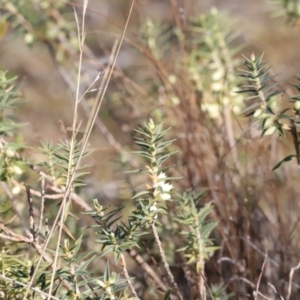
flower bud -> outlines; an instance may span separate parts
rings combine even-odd
[[[266,128],[270,127],[273,123],[273,118],[272,117],[270,118],[266,118],[265,122],[264,123],[264,128]]]
[[[16,195],[20,193],[21,191],[21,187],[18,185],[19,186],[15,186],[12,190],[12,194]]]
[[[300,110],[300,101],[295,101],[294,106],[295,110],[298,110],[296,111]]]
[[[152,119],[151,118],[148,124],[149,128],[149,129],[154,130],[155,129],[155,125]]]
[[[11,158],[15,156],[15,152],[11,149],[7,148],[9,149],[6,149],[5,154],[6,156]]]
[[[213,81],[217,81],[221,80],[224,76],[225,72],[223,68],[219,68],[219,69],[215,71],[212,75],[212,79]]]
[[[269,135],[273,134],[276,130],[276,126],[272,126],[270,127],[265,131],[264,135]]]
[[[261,115],[263,112],[264,111],[260,108],[256,110],[253,116],[256,117],[262,116]]]
[[[13,166],[13,172],[17,175],[21,175],[23,172],[21,168],[17,166]]]

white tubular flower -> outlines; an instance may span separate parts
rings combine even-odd
[[[162,186],[160,185],[165,182],[165,180],[167,177],[165,173],[163,172],[162,172],[157,176],[158,182],[158,186]]]
[[[157,192],[159,196],[162,200],[168,200],[172,197],[171,196],[169,193],[173,187],[171,184],[165,182],[166,176],[166,174],[162,172],[158,175],[157,180],[158,178],[157,186],[155,187]],[[158,190],[157,188],[159,187],[160,189]]]
[[[150,208],[150,212],[154,212],[155,214],[154,218],[157,219],[157,212],[158,210],[156,206],[154,205],[153,204]]]

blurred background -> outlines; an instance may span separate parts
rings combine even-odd
[[[86,178],[86,186],[79,191],[90,202],[96,196],[102,204],[118,206],[130,202],[133,194],[143,188],[143,178],[126,176],[124,172],[143,164],[140,160],[128,154],[133,148],[133,128],[151,117],[172,126],[170,136],[177,139],[175,147],[178,153],[173,162],[178,166],[173,175],[184,177],[176,184],[179,190],[206,190],[204,202],[213,201],[216,208],[214,219],[220,223],[215,234],[216,243],[222,247],[207,263],[207,276],[210,283],[226,283],[230,292],[237,292],[235,299],[248,299],[254,287],[266,252],[270,255],[265,268],[262,290],[268,294],[272,292],[266,283],[270,281],[281,291],[286,291],[289,271],[299,261],[299,171],[294,160],[276,172],[270,171],[284,156],[295,153],[291,137],[281,139],[274,135],[260,138],[260,133],[249,118],[233,114],[233,106],[243,105],[243,98],[221,103],[226,98],[233,99],[232,91],[241,84],[235,75],[239,73],[241,54],[248,56],[254,53],[273,65],[272,74],[278,74],[276,81],[284,80],[282,89],[292,93],[291,87],[287,85],[300,71],[300,30],[297,21],[290,21],[279,1],[259,0],[246,1],[222,0],[218,1],[200,0],[138,0],[136,5],[98,120],[90,140],[90,147],[93,151],[89,158],[90,173]],[[17,116],[24,125],[19,130],[28,147],[23,154],[37,161],[45,159],[34,148],[49,140],[55,144],[65,137],[60,128],[61,121],[67,129],[71,126],[73,117],[74,91],[78,61],[78,44],[73,5],[81,18],[82,2],[30,0],[10,1],[0,0],[2,17],[0,35],[0,67],[17,75],[20,88],[23,94],[22,105],[17,108]],[[89,0],[86,20],[86,43],[82,72],[81,93],[85,91],[100,72],[104,71],[108,64],[113,46],[121,33],[129,10],[130,1],[104,0]],[[230,64],[233,78],[228,85],[228,95],[219,95],[212,85],[218,69],[224,62]],[[80,108],[80,120],[87,123],[97,92],[87,94]],[[290,107],[284,92],[274,105],[279,108]],[[226,25],[218,27],[217,38],[211,42],[205,39],[215,30],[215,22]],[[218,46],[218,37],[223,35],[222,28],[228,44]],[[224,60],[222,52],[225,48],[236,50]],[[35,179],[25,174],[22,181],[34,185]],[[200,25],[198,31],[189,28],[191,20]],[[298,278],[295,274],[294,290],[299,292]],[[211,112],[215,103],[221,106],[216,113]],[[221,59],[213,59],[220,54]],[[210,106],[204,104],[207,99]]]
[[[57,137],[58,127],[54,120],[63,119],[70,122],[72,115],[68,109],[70,102],[70,94],[63,81],[56,65],[47,46],[40,42],[28,47],[25,39],[31,39],[29,34],[20,35],[15,32],[13,26],[10,26],[8,31],[1,39],[1,62],[2,68],[15,71],[18,75],[28,104],[23,106],[24,118],[32,121],[27,125],[35,127],[24,129],[26,134],[30,133],[28,138],[35,140],[43,136],[54,138]],[[235,19],[237,23],[235,30],[239,33],[238,42],[246,44],[241,53],[247,55],[253,51],[258,55],[265,53],[265,59],[271,62],[275,70],[279,72],[282,78],[289,78],[298,73],[300,65],[299,61],[298,40],[299,28],[291,26],[287,26],[285,17],[274,18],[274,12],[278,11],[278,5],[267,0],[259,1],[194,1],[178,1],[178,5],[183,8],[187,16],[195,16],[206,13],[215,7],[229,14],[229,18]],[[103,46],[110,50],[125,21],[128,5],[126,1],[113,1],[89,1],[89,9],[87,15],[87,42],[94,52],[95,57],[99,65],[107,63],[108,57],[103,51]],[[132,35],[139,35],[138,31],[141,18],[149,18],[159,23],[169,24],[173,22],[170,1],[144,1],[140,0],[137,5],[138,7],[130,23],[128,38]],[[142,57],[135,52],[126,41],[118,59],[118,66],[125,72],[133,72],[141,62]],[[81,5],[80,1],[70,2],[65,1],[65,17],[74,25],[74,16],[72,10],[72,2],[77,8]],[[90,80],[96,75],[99,69],[87,60],[84,65],[85,70],[88,74]],[[30,1],[20,1],[20,6],[27,10],[33,5]],[[40,118],[47,121],[47,126],[39,126],[36,122]],[[43,21],[39,20],[37,25],[42,31]],[[139,73],[146,72],[146,70],[138,70]],[[105,141],[100,140],[100,147]],[[55,28],[51,34],[55,35]]]

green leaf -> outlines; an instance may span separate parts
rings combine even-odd
[[[110,269],[109,262],[107,262],[104,273],[104,280],[107,281],[109,280],[110,276]]]
[[[279,94],[283,93],[283,91],[281,90],[277,90],[267,96],[265,100],[268,102],[270,99]]]
[[[293,118],[289,115],[284,114],[280,114],[278,117],[278,119],[283,119],[292,120]]]
[[[142,191],[138,193],[131,199],[135,199],[143,195],[148,194],[149,196],[149,191]]]
[[[257,103],[255,103],[249,106],[241,112],[237,115],[242,115],[250,110],[251,110],[260,106],[261,105],[258,101]]]
[[[147,144],[149,143],[136,141],[135,143],[140,146],[144,148],[149,149],[151,145]]]
[[[83,271],[92,261],[96,256],[97,255],[93,255],[93,256],[78,267],[75,272],[77,273]]]
[[[266,108],[266,112],[270,114],[275,115],[275,114],[270,106],[267,106]]]
[[[168,300],[170,297],[172,291],[169,287],[165,294],[163,299],[166,300]]]
[[[286,157],[277,164],[276,165],[272,170],[273,171],[274,171],[286,163],[290,161],[294,158],[296,158],[296,155],[292,154],[294,155],[290,155]]]

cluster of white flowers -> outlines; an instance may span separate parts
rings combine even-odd
[[[157,181],[155,185],[154,183],[153,189],[154,187],[154,193],[153,193],[156,200],[164,200],[162,201],[170,200],[171,198],[170,191],[171,191],[173,187],[171,184],[165,182],[167,177],[165,173],[161,172],[157,177]],[[150,212],[156,212],[155,218],[157,218],[157,210],[156,201],[150,208]]]
[[[159,199],[162,200],[169,200],[171,197],[170,192],[173,187],[173,186],[165,181],[167,177],[165,173],[161,172],[157,177],[157,181],[156,186],[153,186],[154,190],[155,188],[154,196]]]
[[[254,118],[257,123],[260,124],[264,123],[264,129],[266,129],[265,133],[264,131],[264,136],[270,135],[274,133],[277,129],[276,124],[276,119],[277,121],[276,115],[273,115],[269,113],[267,113],[265,107],[264,108],[263,105],[255,111],[253,115]],[[276,109],[278,112],[278,101],[281,97],[279,96],[271,98],[268,102],[268,106],[276,113]],[[284,128],[286,128],[287,124],[283,124]]]

